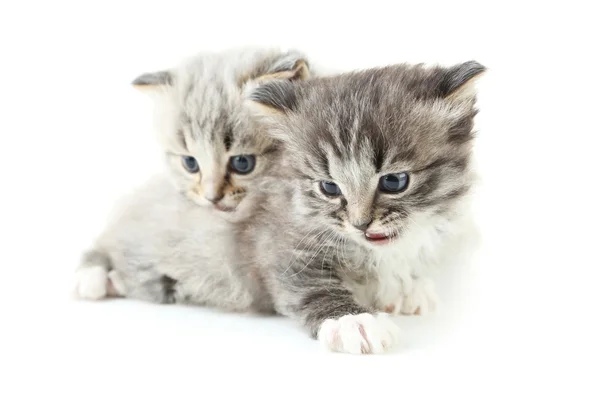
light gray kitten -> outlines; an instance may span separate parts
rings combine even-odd
[[[308,63],[304,56],[296,51],[282,52],[277,50],[248,48],[216,53],[204,53],[188,60],[173,70],[144,74],[134,80],[133,85],[151,94],[155,108],[155,123],[167,166],[165,173],[155,177],[123,201],[91,249],[85,253],[76,274],[75,292],[80,298],[96,300],[109,296],[122,296],[160,303],[178,302],[211,305],[232,310],[271,310],[270,301],[243,264],[235,240],[235,226],[249,217],[265,195],[261,188],[264,179],[277,165],[277,143],[262,133],[259,125],[251,118],[244,100],[243,91],[269,81],[306,79],[309,75]]]
[[[275,188],[279,193],[272,194],[241,235],[239,242],[245,257],[250,257],[272,299],[276,311],[296,319],[329,349],[349,353],[381,353],[398,342],[399,327],[389,318],[390,314],[418,314],[433,310],[437,301],[433,283],[428,277],[428,268],[448,261],[476,237],[469,211],[469,198],[475,178],[472,160],[473,125],[476,113],[474,81],[486,70],[476,62],[469,62],[447,68],[399,65],[295,82],[277,81],[261,86],[249,94],[271,135],[285,144],[280,172],[285,176]]]

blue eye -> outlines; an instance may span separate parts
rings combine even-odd
[[[338,185],[332,182],[327,181],[323,181],[320,183],[320,187],[323,193],[327,195],[332,197],[341,195],[341,191]]]
[[[195,173],[199,171],[199,166],[195,158],[190,156],[182,156],[181,158],[183,167],[190,173]]]
[[[392,193],[396,193],[403,192],[407,187],[409,182],[408,173],[396,173],[394,174],[389,174],[381,177],[379,185],[380,190],[384,192]]]
[[[247,174],[251,172],[254,168],[256,163],[256,158],[252,155],[238,155],[230,158],[230,169],[234,172],[240,174]]]

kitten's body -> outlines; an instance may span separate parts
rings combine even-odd
[[[381,352],[398,341],[398,328],[388,318],[386,313],[423,313],[435,308],[436,297],[427,269],[452,261],[472,244],[476,234],[469,212],[469,198],[475,179],[471,161],[471,145],[475,97],[471,80],[483,71],[482,65],[472,62],[449,68],[424,68],[420,66],[395,66],[294,83],[272,83],[259,88],[251,95],[272,135],[286,143],[281,169],[288,178],[285,185],[278,185],[278,195],[271,195],[253,227],[239,242],[250,246],[244,253],[254,251],[255,263],[260,266],[277,311],[298,320],[330,349],[352,353]],[[398,181],[403,174],[409,177],[404,188],[395,192],[381,189],[385,178],[392,177]],[[324,190],[340,189],[328,195]]]
[[[76,292],[81,298],[96,299],[116,295],[161,303],[179,302],[209,305],[231,310],[266,310],[263,291],[256,289],[260,278],[243,261],[235,241],[236,227],[252,215],[254,209],[264,196],[262,189],[265,179],[277,165],[278,152],[274,141],[266,136],[248,112],[243,96],[244,90],[272,80],[303,79],[308,76],[307,61],[296,51],[286,53],[269,49],[236,49],[228,52],[200,54],[173,70],[141,75],[134,81],[135,85],[151,95],[154,101],[156,129],[165,152],[166,172],[152,179],[125,199],[91,249],[85,253],[76,275]],[[251,171],[241,173],[232,168],[233,158],[241,155],[255,159]],[[192,169],[184,163],[185,159],[193,160]]]
[[[283,142],[285,151],[267,151],[268,162],[245,186],[245,197],[229,221],[193,196],[207,194],[181,179],[159,179],[137,193],[122,216],[101,236],[96,247],[86,255],[80,273],[102,277],[111,274],[117,293],[152,301],[204,304],[235,310],[275,311],[296,319],[331,350],[355,353],[383,353],[398,340],[398,327],[388,317],[388,313],[423,313],[435,307],[435,294],[427,278],[427,268],[446,261],[472,238],[467,204],[474,177],[470,164],[474,94],[468,88],[471,78],[483,71],[480,65],[467,63],[451,69],[398,66],[294,83],[281,80],[253,88],[251,98],[262,107],[260,127],[239,130],[228,154],[237,154],[244,148],[262,154],[274,146],[260,130],[267,125],[271,136]],[[212,123],[211,135],[194,135],[194,130],[174,123],[181,120],[162,116],[159,120],[170,134],[166,143],[179,149],[179,154],[190,154],[189,142],[219,154],[221,124]],[[381,194],[378,190],[382,177],[405,171],[410,172],[410,184],[405,194]],[[210,170],[215,157],[198,148],[194,154],[203,166],[208,166],[209,184],[220,175]],[[341,195],[332,197],[319,192],[319,183],[334,182],[341,188]],[[370,232],[390,239],[388,244],[373,244],[365,239]],[[237,123],[256,121],[244,113]],[[287,68],[297,75],[295,63]]]
[[[255,289],[254,275],[241,263],[235,240],[236,223],[228,221],[214,209],[200,206],[178,193],[167,175],[158,175],[139,188],[119,205],[106,228],[97,240],[93,249],[84,255],[89,267],[97,266],[99,256],[108,258],[115,286],[121,285],[120,294],[127,297],[158,303],[191,303],[218,307],[230,310],[263,310],[260,291]]]

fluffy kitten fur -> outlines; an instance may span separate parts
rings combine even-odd
[[[79,272],[78,291],[92,298],[105,297],[108,275],[113,278],[111,291],[145,300],[163,302],[191,302],[235,310],[277,311],[298,321],[330,350],[352,353],[381,353],[398,342],[399,330],[388,314],[427,312],[435,307],[435,293],[426,268],[446,262],[473,239],[468,200],[475,178],[471,160],[475,103],[474,81],[485,69],[474,61],[449,68],[400,65],[295,82],[308,74],[302,56],[272,54],[270,58],[214,56],[176,71],[141,76],[136,82],[150,89],[157,102],[157,122],[166,151],[170,174],[157,178],[127,201],[122,211],[85,256]],[[249,181],[236,180],[230,185],[243,188],[243,201],[235,189],[225,206],[237,206],[235,213],[218,212],[202,198],[218,179],[227,175],[224,166],[231,154],[258,154],[257,169]],[[408,189],[398,194],[383,193],[377,188],[383,175],[408,172]],[[181,162],[171,154],[196,156],[202,172],[194,178],[181,169]],[[341,190],[340,196],[326,196],[320,188],[321,181],[334,182]],[[366,234],[395,235],[388,243],[374,244],[366,239]],[[255,109],[252,117],[242,104],[240,92],[244,87]],[[244,73],[256,65],[261,65],[259,73]],[[261,134],[266,126],[272,139]]]
[[[398,328],[388,317],[389,313],[423,313],[434,308],[436,300],[433,284],[427,277],[427,268],[448,261],[474,238],[467,200],[476,178],[472,166],[473,122],[476,115],[474,81],[485,69],[477,62],[468,62],[450,68],[398,65],[296,82],[272,82],[253,90],[250,97],[272,136],[286,145],[280,171],[285,176],[241,236],[242,254],[253,255],[253,263],[258,266],[277,312],[296,319],[331,350],[353,353],[380,353],[398,341]],[[383,175],[405,172],[409,177],[407,189],[400,193],[386,193],[379,189]],[[321,188],[321,182],[333,182],[341,189],[341,195],[327,196]],[[369,236],[390,239],[377,242],[366,240]]]
[[[306,79],[309,74],[307,59],[297,51],[281,52],[276,50],[247,48],[218,53],[204,53],[188,60],[172,70],[144,74],[134,80],[133,85],[149,94],[154,100],[156,129],[165,154],[166,168],[165,174],[157,176],[125,199],[91,249],[85,253],[76,274],[76,293],[80,298],[99,299],[111,294],[160,303],[178,302],[211,305],[232,310],[273,309],[253,276],[241,263],[234,237],[236,225],[248,218],[263,196],[261,186],[265,176],[270,176],[277,163],[277,148],[274,140],[261,133],[261,127],[249,116],[242,92],[268,81]],[[257,158],[254,170],[247,174],[236,173],[231,169],[230,158],[237,155],[253,155]],[[181,156],[194,157],[200,167],[198,172],[190,173],[184,167]]]

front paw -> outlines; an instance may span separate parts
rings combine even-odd
[[[435,286],[432,280],[425,278],[415,278],[407,289],[407,293],[402,294],[397,300],[396,302],[388,304],[384,308],[385,311],[391,313],[409,315],[425,315],[434,312],[437,307],[438,302],[438,298],[435,290]]]
[[[416,278],[413,282],[411,291],[407,294],[404,297],[401,309],[401,313],[407,315],[425,315],[435,311],[438,303],[438,299],[434,283],[432,280],[425,278]]]
[[[99,300],[105,298],[107,295],[107,287],[108,277],[106,269],[102,266],[90,266],[78,269],[75,274],[74,290],[74,294],[76,298],[87,300]]]
[[[319,341],[328,349],[335,352],[339,352],[355,354],[374,354],[383,353],[395,346],[399,341],[400,333],[400,329],[387,314],[382,313],[376,314],[363,313],[356,315],[346,315],[338,319],[328,319],[323,322],[319,330],[318,337]]]
[[[117,271],[113,270],[107,272],[105,267],[101,266],[91,266],[78,269],[75,274],[74,295],[76,298],[86,300],[100,300],[109,297],[121,297],[125,296],[125,285],[121,276]]]

